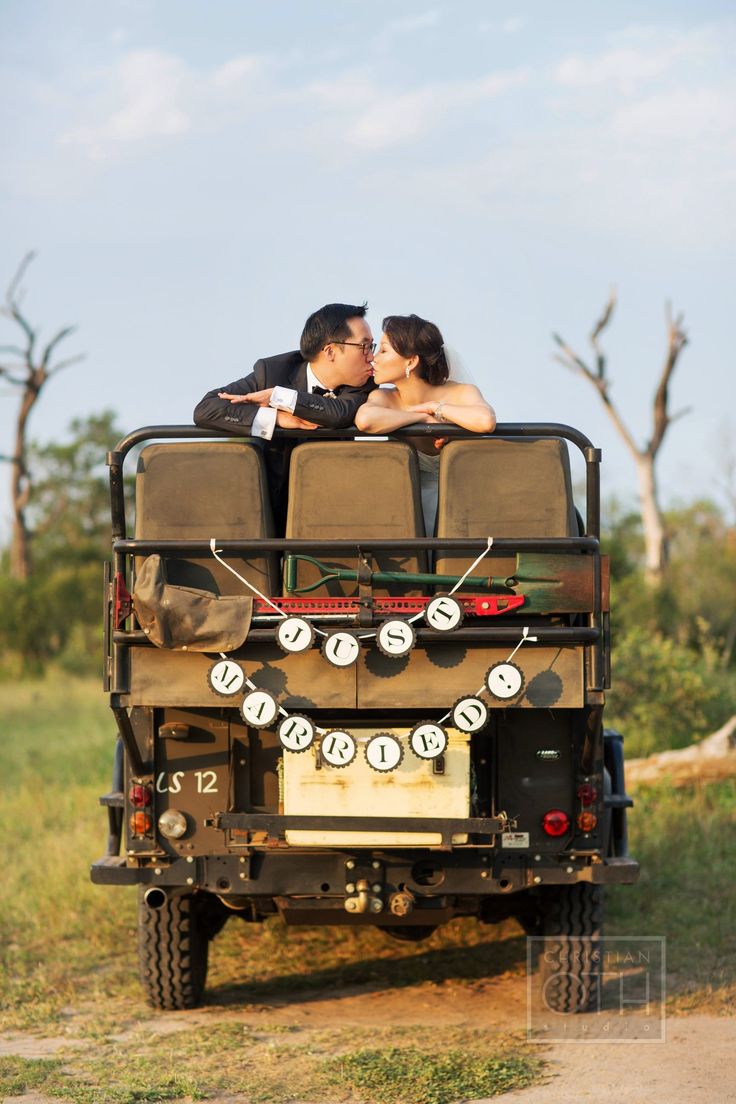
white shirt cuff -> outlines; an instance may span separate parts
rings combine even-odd
[[[273,386],[272,393],[269,403],[269,407],[279,410],[282,410],[293,414],[294,412],[297,400],[297,391],[280,386]]]
[[[277,418],[277,410],[265,407],[259,407],[252,424],[251,429],[251,435],[267,440],[271,440],[276,426]]]

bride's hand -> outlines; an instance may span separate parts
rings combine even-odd
[[[423,422],[427,424],[431,424],[435,423],[434,413],[437,403],[432,402],[420,404],[406,408],[409,412],[424,416],[417,418],[417,422]]]

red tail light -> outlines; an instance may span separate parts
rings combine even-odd
[[[597,796],[597,791],[593,785],[589,783],[582,783],[577,790],[577,795],[583,806],[589,806],[595,803]]]
[[[570,824],[570,818],[563,810],[554,809],[545,813],[542,819],[542,826],[546,834],[552,837],[559,837],[565,834],[569,830]]]
[[[152,798],[151,792],[149,788],[140,784],[133,784],[130,788],[128,796],[130,803],[137,808],[143,808],[151,804]]]

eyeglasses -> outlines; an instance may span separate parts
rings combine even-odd
[[[365,341],[360,343],[345,341],[332,341],[331,344],[339,344],[352,346],[360,348],[364,356],[371,354],[373,354],[376,348],[376,343]]]

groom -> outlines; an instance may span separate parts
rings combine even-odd
[[[275,428],[342,428],[352,425],[357,411],[372,390],[371,367],[374,345],[370,328],[365,320],[366,305],[327,304],[307,318],[301,337],[299,350],[258,360],[249,376],[207,393],[194,409],[194,421],[197,426],[243,436],[254,436],[271,443]],[[283,531],[289,459],[293,442],[282,440],[266,446],[266,459],[273,511],[279,531]]]

